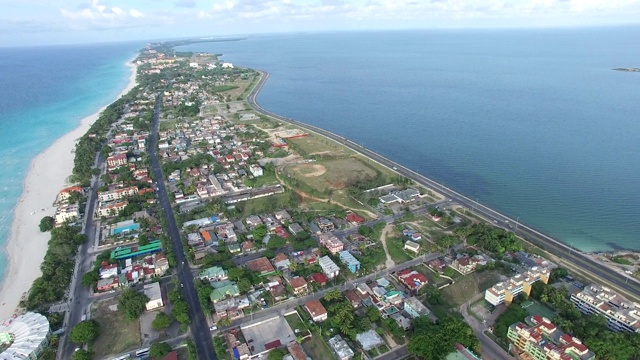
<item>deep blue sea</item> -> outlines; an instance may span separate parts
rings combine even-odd
[[[481,202],[585,251],[597,251],[624,248],[640,249],[640,74],[612,71],[617,67],[640,67],[640,28],[636,27],[536,30],[464,30],[330,33],[251,36],[245,41],[194,44],[179,49],[223,53],[223,59],[239,65],[268,71],[272,75],[257,100],[267,109],[341,134]]]
[[[8,238],[13,216],[13,211],[22,191],[23,182],[31,160],[61,136],[77,127],[82,119],[115,100],[127,83],[131,72],[125,62],[133,58],[144,44],[139,43],[82,46],[30,47],[20,48],[0,48],[0,170],[0,245],[2,250]],[[7,265],[6,256],[3,250],[0,254],[0,279]]]

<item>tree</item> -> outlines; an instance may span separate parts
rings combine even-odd
[[[138,237],[138,245],[143,246],[149,244],[149,240],[147,235],[143,234],[140,234]]]
[[[45,232],[49,231],[53,229],[55,225],[55,219],[50,216],[46,216],[41,219],[41,220],[39,224],[39,228],[41,232]]]
[[[157,331],[164,330],[165,330],[170,326],[172,322],[172,318],[168,315],[163,312],[159,312],[156,316],[154,320],[152,322],[152,328]]]
[[[150,346],[149,352],[149,356],[154,359],[159,359],[163,357],[172,351],[172,347],[168,344],[165,342],[158,342],[160,343],[155,343]]]
[[[275,349],[268,353],[268,355],[267,359],[270,360],[282,360],[282,359],[287,353],[287,351],[283,349]]]
[[[85,349],[80,349],[76,351],[75,351],[71,358],[74,360],[89,360],[93,359],[93,352],[84,350]]]
[[[94,320],[86,320],[79,323],[71,329],[70,337],[71,341],[77,344],[85,344],[92,343],[99,335],[99,324]]]
[[[135,290],[130,287],[122,292],[119,302],[119,310],[124,311],[128,320],[134,320],[138,318],[144,311],[147,303],[150,299],[146,295]]]
[[[335,289],[328,291],[323,297],[325,301],[329,302],[342,299],[342,295],[339,289]]]
[[[82,284],[88,287],[93,287],[97,282],[100,278],[99,274],[95,270],[91,270],[83,275],[82,280],[81,279]]]

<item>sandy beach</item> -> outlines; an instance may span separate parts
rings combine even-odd
[[[22,297],[29,289],[33,281],[41,275],[40,265],[47,250],[47,244],[50,237],[50,232],[43,233],[39,231],[39,223],[43,216],[53,216],[56,209],[53,204],[59,191],[69,185],[67,178],[71,175],[75,155],[72,151],[75,147],[76,142],[90,127],[104,109],[104,107],[97,112],[81,120],[80,124],[77,128],[58,139],[49,147],[35,157],[31,163],[23,185],[23,192],[15,208],[13,221],[6,247],[8,258],[7,272],[0,286],[0,321],[12,317]],[[132,62],[128,61],[131,73],[127,87],[123,89],[118,98],[131,90],[135,85],[136,67]]]

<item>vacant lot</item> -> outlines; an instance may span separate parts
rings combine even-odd
[[[484,291],[495,284],[500,281],[500,273],[493,271],[486,271],[479,273],[474,273],[464,276],[459,277],[454,284],[442,289],[443,296],[450,304],[458,306],[472,299],[477,294]]]
[[[324,339],[323,339],[321,334],[315,332],[310,339],[308,339],[302,342],[302,346],[309,356],[313,359],[324,359],[331,358],[332,354],[333,354],[331,349]]]
[[[287,169],[290,175],[307,184],[312,188],[318,189],[320,191],[324,191],[328,189],[343,189],[350,183],[355,180],[376,177],[376,173],[374,170],[355,158],[340,159],[320,161],[312,164],[301,164],[293,166]]]
[[[349,153],[347,149],[341,145],[327,138],[313,134],[309,134],[308,136],[304,137],[286,140],[300,151],[302,156],[316,156],[317,158],[328,157],[336,157],[343,156]]]
[[[116,310],[117,302],[116,298],[112,300],[98,303],[93,305],[92,310],[92,318],[100,324],[100,335],[94,344],[93,349],[95,353],[95,358],[104,358],[110,355],[115,355],[120,354],[128,350],[133,350],[141,345],[139,320],[128,321],[124,314]]]

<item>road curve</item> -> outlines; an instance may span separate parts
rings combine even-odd
[[[631,277],[627,277],[596,261],[584,254],[540,232],[509,217],[483,205],[443,185],[366,148],[346,138],[323,129],[276,114],[263,108],[257,103],[256,98],[269,77],[269,73],[262,71],[258,71],[261,75],[260,80],[248,95],[247,101],[257,112],[270,117],[296,125],[307,130],[329,138],[373,160],[422,185],[436,190],[462,206],[472,210],[476,213],[488,220],[494,222],[503,227],[507,224],[518,224],[514,232],[528,241],[552,253],[565,261],[585,270],[599,278],[602,283],[612,287],[624,294],[636,299],[640,298],[640,281]]]

